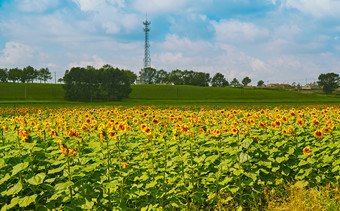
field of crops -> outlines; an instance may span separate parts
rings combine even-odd
[[[331,183],[338,184],[340,176],[340,105],[329,106],[234,107],[202,106],[153,106],[115,107],[111,106],[54,108],[38,107],[0,108],[1,139],[0,144],[0,203],[1,211],[20,208],[41,210],[56,209],[70,210],[81,209],[121,210],[186,209],[225,209],[244,208],[261,209],[267,206],[265,191],[275,191],[289,184],[304,187],[324,186]]]

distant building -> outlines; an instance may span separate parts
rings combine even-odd
[[[273,83],[266,85],[266,88],[270,88],[281,89],[286,89],[291,88],[293,87],[289,84],[284,84]]]
[[[303,85],[301,89],[306,90],[312,90],[319,89],[321,88],[317,85],[313,84],[306,84],[304,87]]]

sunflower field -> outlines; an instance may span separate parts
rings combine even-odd
[[[243,208],[261,209],[267,206],[263,190],[276,190],[287,184],[298,185],[302,187],[324,186],[331,183],[338,184],[340,176],[340,105],[324,106],[288,106],[272,107],[248,106],[232,107],[204,106],[138,106],[132,107],[112,106],[56,107],[15,107],[0,108],[0,203],[1,211],[22,209],[39,210],[81,210],[85,209],[114,210],[141,210],[216,209]]]

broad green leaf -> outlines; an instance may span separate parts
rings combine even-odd
[[[44,179],[46,176],[46,174],[44,173],[40,173],[42,174],[38,174],[34,176],[27,180],[28,183],[34,185],[38,185],[42,184]]]
[[[154,182],[151,182],[147,184],[146,185],[146,189],[148,189],[154,187],[157,183],[157,181],[152,181]]]
[[[276,160],[278,163],[281,163],[287,159],[284,157],[277,157]]]
[[[333,158],[333,156],[329,156],[327,155],[323,158],[323,162],[328,163],[332,162]]]
[[[9,210],[17,205],[20,199],[19,197],[14,197],[16,198],[12,198],[11,203],[6,205],[3,207],[2,207],[1,211],[8,210]]]
[[[22,184],[20,180],[17,184],[16,184],[11,188],[7,191],[7,195],[9,196],[10,195],[14,195],[18,193],[22,190]]]
[[[0,159],[0,169],[1,169],[6,166],[6,163],[4,159]]]
[[[5,182],[11,178],[11,176],[7,173],[0,181],[0,185],[1,185]]]
[[[73,183],[69,181],[68,181],[64,183],[59,183],[55,185],[55,190],[58,191],[65,190],[65,191],[71,186],[72,186]]]
[[[20,163],[13,167],[12,174],[12,176],[16,175],[16,174],[25,169],[29,166],[29,162],[23,162],[25,163]]]
[[[233,193],[233,194],[237,192],[237,190],[238,192],[240,188],[238,187],[232,187],[234,188],[230,188],[231,193]]]
[[[240,163],[241,163],[245,162],[251,158],[248,154],[242,152],[239,157],[240,161]]]
[[[61,167],[49,170],[48,173],[48,174],[52,174],[57,173],[63,171],[65,167],[63,166],[61,166]]]
[[[36,194],[29,196],[25,196],[24,198],[20,198],[19,203],[18,203],[20,207],[26,207],[32,203],[36,201],[35,200],[38,195]]]

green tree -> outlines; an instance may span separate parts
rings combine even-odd
[[[178,69],[174,70],[172,70],[169,75],[169,82],[174,84],[175,85],[184,85],[183,75],[183,71],[182,71]]]
[[[129,70],[121,70],[127,75],[129,82],[129,84],[134,84],[137,79],[137,75],[133,72]]]
[[[143,68],[139,73],[140,75],[139,76],[141,80],[142,80],[144,84],[153,84],[155,83],[156,69],[149,67],[145,68]]]
[[[156,84],[164,84],[169,82],[169,74],[164,70],[162,69],[156,72],[155,81]]]
[[[10,70],[9,68],[8,75],[8,80],[12,81],[14,83],[18,81],[21,77],[22,73],[22,70],[18,68],[11,68]]]
[[[42,68],[38,71],[37,75],[37,79],[41,81],[39,82],[44,81],[46,83],[47,80],[52,79],[51,73],[48,68]]]
[[[191,82],[190,86],[191,85],[196,86],[209,86],[209,84],[211,80],[210,75],[209,73],[201,72],[193,72],[193,76]]]
[[[327,73],[325,74],[320,74],[317,82],[320,87],[322,87],[323,91],[328,94],[332,93],[332,92],[340,86],[340,78],[338,74],[334,73]]]
[[[7,82],[8,80],[8,72],[6,68],[0,68],[0,81],[3,82]]]
[[[121,70],[117,68],[114,68],[109,65],[104,65],[101,69],[96,69],[90,65],[86,68],[80,67],[73,67],[69,70],[66,70],[65,74],[62,80],[64,81],[65,97],[67,100],[82,101],[106,100],[110,101],[115,100],[120,100],[128,97],[128,96],[132,90],[130,86],[136,79],[136,75],[128,70]]]
[[[263,80],[259,80],[257,84],[257,87],[261,87],[264,86],[264,81]]]
[[[20,81],[23,83],[31,81],[33,84],[33,80],[37,78],[38,74],[38,73],[32,66],[28,66],[24,68],[23,69],[21,76]]]
[[[229,84],[227,80],[225,79],[224,75],[220,73],[216,73],[212,79],[211,82],[212,82],[212,86],[215,87],[221,87],[228,86]]]
[[[240,86],[240,83],[239,82],[235,77],[230,83],[231,86],[235,87],[236,86]]]
[[[247,76],[244,78],[243,78],[242,82],[243,86],[247,86],[250,82],[251,84],[251,79]]]

